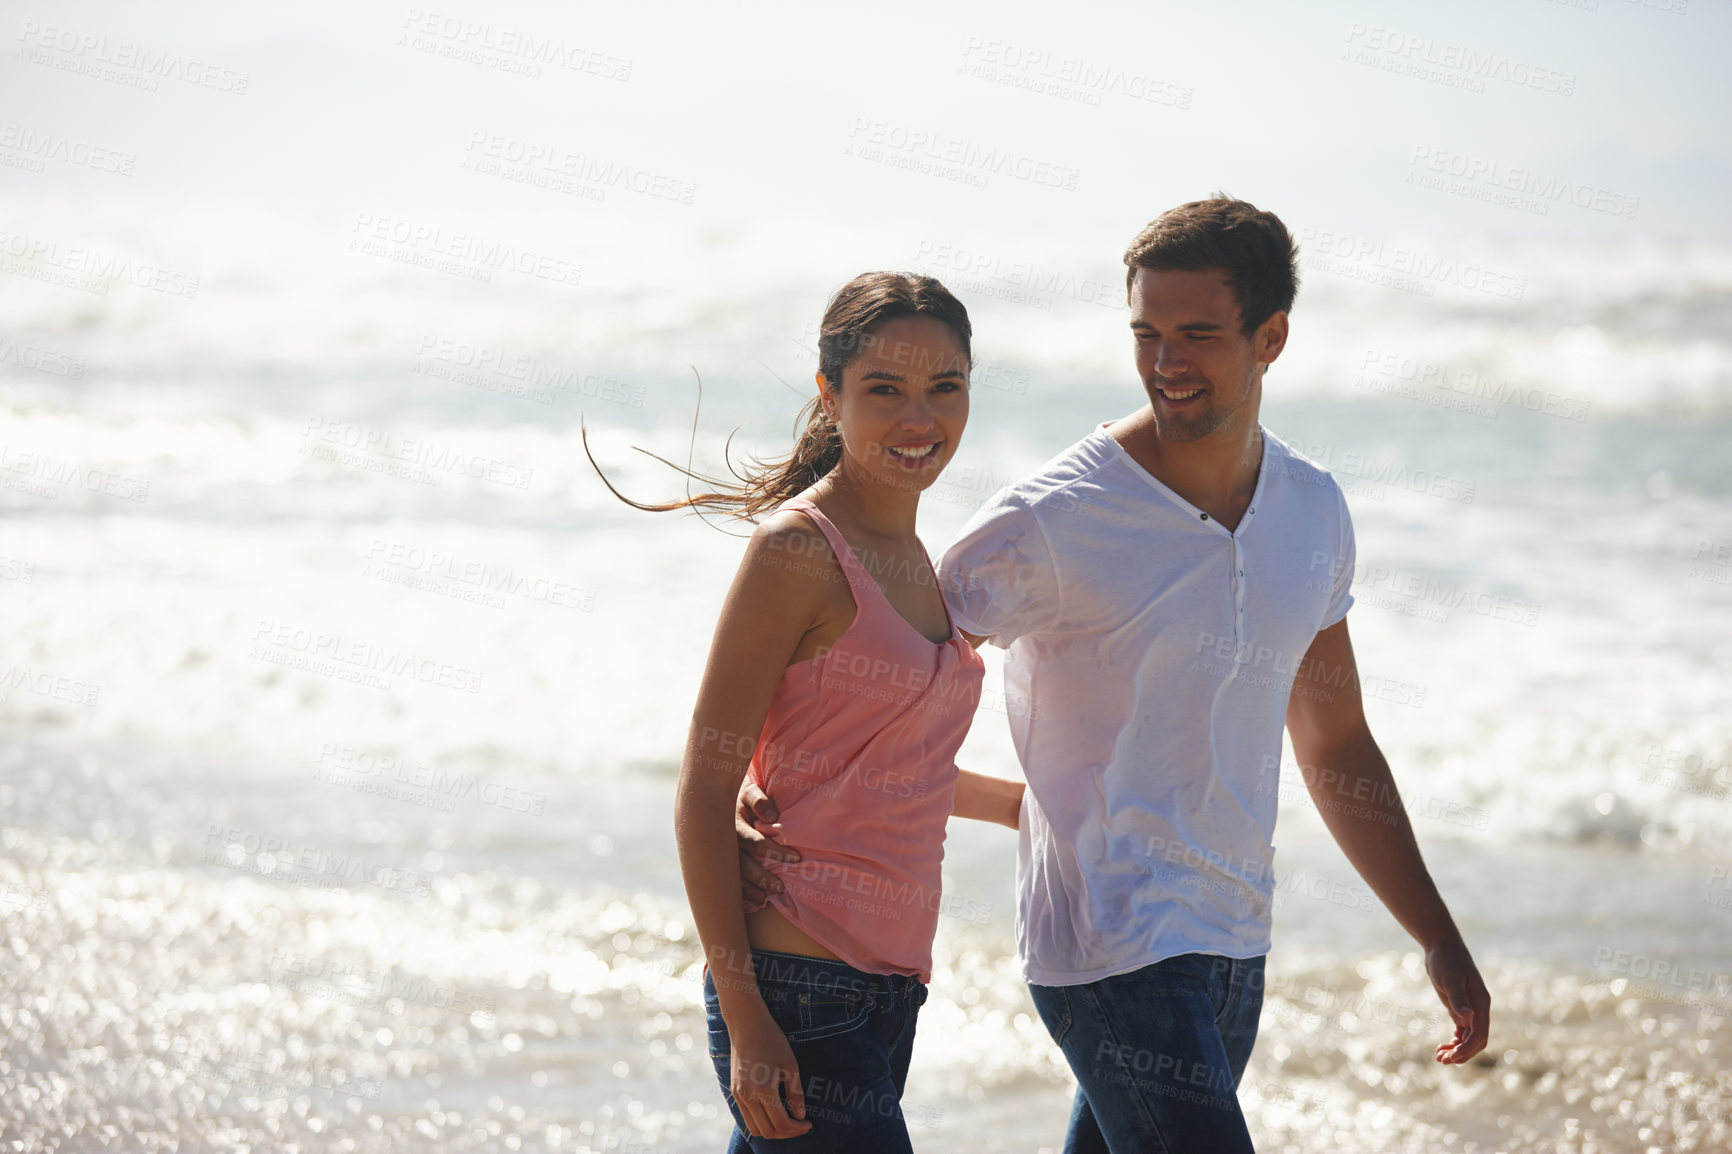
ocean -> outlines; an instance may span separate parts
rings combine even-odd
[[[693,1151],[721,1149],[730,1124],[705,1049],[698,948],[674,857],[670,807],[687,720],[743,527],[631,510],[609,495],[585,459],[581,433],[622,490],[647,501],[681,494],[683,481],[634,446],[716,473],[725,457],[782,453],[812,376],[815,327],[829,291],[866,267],[911,268],[943,277],[970,307],[976,330],[972,417],[959,454],[922,502],[921,536],[935,557],[990,493],[1143,400],[1130,360],[1118,249],[1056,234],[1023,244],[813,218],[702,225],[617,205],[604,222],[565,213],[60,202],[19,196],[4,204],[0,284],[0,1145],[16,1150]],[[1347,492],[1359,542],[1352,627],[1370,714],[1430,864],[1493,993],[1491,1046],[1463,1069],[1430,1060],[1450,1031],[1414,948],[1327,837],[1288,753],[1281,768],[1277,911],[1261,1033],[1241,1094],[1259,1149],[1274,1151],[1718,1151],[1732,1139],[1732,250],[1645,242],[1357,238],[1293,221],[1306,259],[1289,350],[1268,374],[1263,424],[1335,474]],[[1013,938],[1015,841],[1004,829],[956,824],[946,845],[946,900],[905,1108],[917,1150],[1058,1149],[1073,1085],[1019,981]],[[987,697],[958,763],[1016,777],[995,650],[988,649]]]

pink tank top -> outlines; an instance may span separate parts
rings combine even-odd
[[[958,772],[954,760],[978,705],[985,662],[952,625],[949,640],[934,644],[898,613],[834,525],[806,498],[792,498],[781,506],[806,513],[827,538],[850,585],[857,610],[853,623],[830,649],[783,671],[750,765],[751,778],[779,805],[784,843],[801,851],[801,862],[770,864],[787,889],[767,899],[788,921],[853,967],[870,973],[899,973],[930,982],[931,948],[940,911],[942,849]]]

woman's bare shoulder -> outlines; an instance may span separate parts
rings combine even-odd
[[[840,575],[840,564],[826,536],[812,519],[799,510],[782,508],[764,518],[757,526],[748,544],[746,561],[784,571],[791,577],[817,577],[827,579],[833,570]]]

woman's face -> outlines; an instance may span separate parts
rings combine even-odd
[[[969,362],[955,333],[946,324],[928,317],[903,317],[884,323],[865,338],[864,347],[845,369],[839,394],[826,389],[824,375],[819,373],[820,394],[827,413],[838,422],[844,445],[844,463],[852,475],[900,488],[923,490],[931,484],[954,454],[967,421],[969,406],[968,377]]]

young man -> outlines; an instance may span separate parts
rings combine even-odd
[[[1486,1046],[1490,996],[1423,863],[1388,767],[1365,722],[1346,622],[1355,549],[1347,505],[1334,479],[1260,427],[1262,376],[1283,350],[1297,280],[1294,243],[1278,218],[1222,196],[1178,206],[1144,228],[1125,253],[1136,365],[1150,402],[1133,414],[1102,425],[1031,475],[994,495],[970,520],[939,566],[958,628],[1006,649],[1005,682],[1013,737],[1028,784],[1020,825],[1016,938],[1033,1001],[1079,1081],[1065,1151],[1250,1151],[1251,1142],[1235,1093],[1255,1038],[1273,902],[1272,845],[1283,725],[1325,823],[1357,870],[1424,951],[1429,975],[1456,1028],[1437,1060],[1462,1064]]]

